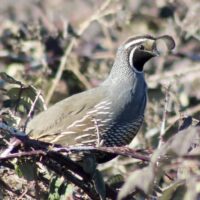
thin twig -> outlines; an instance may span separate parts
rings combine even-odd
[[[67,70],[71,71],[78,79],[84,86],[87,90],[88,89],[92,88],[92,86],[85,76],[80,72],[80,64],[77,58],[75,58],[71,56],[69,61],[68,62]]]
[[[96,146],[99,147],[100,147],[101,140],[99,130],[98,123],[96,119],[94,118],[93,117],[94,123],[94,124],[96,131],[97,138],[97,142]]]
[[[113,154],[125,156],[130,156],[130,157],[144,161],[150,161],[150,157],[142,154],[130,148],[126,147],[102,147],[84,146],[79,147],[73,146],[75,147],[62,147],[58,148],[56,147],[52,149],[53,151],[58,152],[78,152],[89,152],[87,151],[94,152],[99,151]]]
[[[15,158],[26,157],[31,156],[42,155],[46,155],[46,153],[44,151],[40,150],[35,150],[26,152],[13,153],[6,156],[0,156],[0,160],[7,160]]]
[[[199,65],[200,64],[193,64],[193,67],[184,69],[175,70],[167,72],[161,73],[163,74],[158,74],[152,75],[147,78],[148,80],[148,85],[154,85],[158,83],[164,82],[170,80],[175,77],[179,77],[187,75],[191,73],[198,73],[200,68]]]
[[[16,115],[16,113],[21,99],[21,97],[23,91],[23,87],[25,86],[21,85],[20,84],[20,89],[18,95],[18,96],[14,110]]]
[[[28,192],[28,188],[25,188],[25,191],[15,200],[20,200],[24,198],[24,197],[27,193]]]
[[[65,68],[67,61],[69,55],[72,50],[73,46],[75,45],[76,39],[77,38],[72,38],[72,39],[69,44],[66,50],[65,51],[64,55],[63,55],[61,60],[60,65],[57,72],[54,81],[53,79],[53,83],[49,91],[48,92],[46,99],[46,105],[47,103],[47,106],[50,101],[53,94],[58,83],[61,78],[63,72]],[[88,28],[91,23],[92,22],[96,20],[101,17],[103,17],[106,15],[100,15],[102,11],[106,9],[112,1],[113,0],[106,0],[95,13],[87,20],[83,23],[82,23],[78,32],[78,35],[82,35],[84,31]]]
[[[169,102],[170,95],[169,94],[170,85],[168,85],[165,89],[165,101],[163,114],[163,118],[161,123],[161,127],[159,139],[160,139],[159,141],[158,148],[159,148],[163,145],[164,141],[164,137],[163,139],[165,133],[166,121],[167,117],[167,113]]]
[[[32,104],[27,117],[26,122],[25,120],[23,131],[26,132],[26,128],[29,121],[31,117],[31,115],[35,107],[37,101],[41,93],[41,91],[38,91],[38,92],[33,103],[34,104]]]
[[[200,61],[200,54],[193,53],[189,52],[191,53],[179,52],[172,52],[171,54],[174,56],[181,58],[185,58],[189,59],[193,61]]]
[[[8,148],[3,151],[0,155],[0,158],[6,158],[13,150],[13,149],[21,143],[21,141],[17,139],[13,139],[15,140],[13,141],[9,144]]]
[[[70,53],[75,43],[75,39],[73,38],[70,42],[63,56],[62,57],[60,64],[60,65],[57,72],[54,81],[53,79],[53,83],[49,91],[48,92],[46,99],[46,105],[48,105],[54,92],[57,85],[61,77],[65,67],[68,56]]]
[[[198,103],[198,105],[191,107],[185,110],[184,113],[188,113],[187,114],[192,116],[199,112],[200,112],[200,106]],[[167,120],[169,124],[172,124],[173,125],[176,121],[180,119],[180,115],[176,115],[176,116],[171,117]]]

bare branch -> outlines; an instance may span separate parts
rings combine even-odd
[[[169,84],[165,89],[165,101],[163,114],[163,118],[161,124],[160,136],[158,137],[160,137],[158,148],[160,148],[164,142],[164,139],[163,139],[165,132],[166,125],[167,113],[168,108],[169,104],[169,100],[170,96],[169,94],[170,86]]]
[[[23,130],[25,133],[27,125],[31,117],[31,115],[35,107],[37,101],[41,93],[41,91],[38,91],[38,92],[32,105],[31,106],[30,110],[27,117],[26,121],[25,121]]]
[[[59,81],[65,68],[69,54],[71,53],[72,49],[74,46],[76,42],[76,38],[73,38],[70,42],[68,46],[65,51],[64,55],[63,55],[56,75],[52,85],[48,92],[46,99],[47,106],[50,101],[52,96]],[[78,35],[82,35],[84,31],[88,28],[93,21],[98,20],[98,19],[103,17],[106,15],[110,14],[110,12],[105,12],[107,8],[110,4],[113,1],[111,0],[106,0],[100,7],[89,19],[82,23],[79,29],[78,34]]]

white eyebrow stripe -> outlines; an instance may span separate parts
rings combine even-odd
[[[130,42],[125,45],[125,49],[126,49],[135,44],[137,44],[145,41],[149,39],[143,39],[145,38],[141,39],[137,39]]]

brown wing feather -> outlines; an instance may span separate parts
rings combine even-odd
[[[98,88],[74,95],[52,106],[52,107],[36,116],[29,123],[27,127],[27,132],[32,138],[40,140],[57,144],[65,145],[86,144],[84,145],[94,144],[98,143],[98,132],[102,130],[105,124],[106,124],[110,121],[103,118],[107,118],[103,115],[102,111],[103,111],[105,107],[101,102],[106,102],[105,94],[103,88]],[[106,123],[98,124],[99,119],[98,115],[101,116],[101,120]],[[105,115],[108,111],[106,109]],[[98,104],[99,108],[97,109]]]

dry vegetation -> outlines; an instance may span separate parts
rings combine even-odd
[[[172,54],[153,59],[145,66],[145,73],[149,88],[149,100],[143,127],[130,146],[133,150],[127,148],[117,149],[98,149],[101,150],[123,154],[111,161],[98,166],[103,175],[106,186],[106,199],[140,199],[158,199],[162,200],[173,199],[200,199],[200,162],[199,135],[200,131],[198,127],[200,118],[200,12],[200,2],[193,0],[160,0],[156,2],[152,0],[103,0],[72,0],[28,0],[1,0],[0,11],[0,199],[88,199],[99,199],[90,177],[79,166],[62,156],[59,150],[51,149],[43,144],[38,144],[21,136],[14,137],[13,134],[23,132],[28,120],[35,114],[56,102],[71,95],[96,86],[106,78],[112,66],[116,50],[119,44],[130,36],[146,34],[159,35],[168,34],[172,36],[176,42],[176,49]],[[70,183],[75,183],[81,190]],[[84,181],[79,181],[81,176]]]

